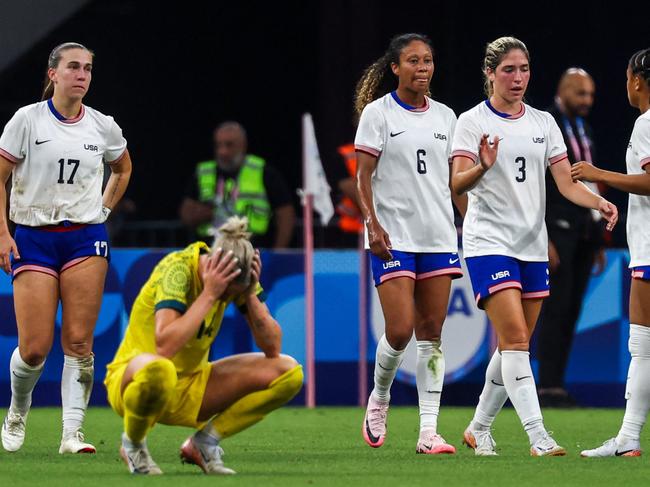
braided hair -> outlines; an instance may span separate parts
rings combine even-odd
[[[629,67],[631,70],[632,74],[640,76],[646,83],[650,88],[650,47],[636,52],[632,56],[629,61]]]
[[[414,41],[420,41],[428,45],[434,55],[434,50],[431,41],[426,35],[414,33],[408,33],[395,36],[391,40],[388,48],[382,57],[378,59],[366,69],[356,86],[355,95],[355,101],[354,105],[357,116],[360,116],[366,105],[392,91],[397,88],[397,82],[391,69],[391,64],[399,64],[399,59],[402,49]],[[429,96],[431,92],[427,91],[426,95]]]

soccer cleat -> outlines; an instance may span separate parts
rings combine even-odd
[[[225,467],[222,458],[224,451],[219,445],[206,445],[196,441],[192,435],[182,445],[180,451],[180,458],[183,463],[194,464],[200,467],[205,474],[220,475],[231,475],[237,473],[229,468]]]
[[[452,454],[456,453],[455,447],[446,443],[444,438],[431,429],[427,430],[421,431],[416,448],[416,454]]]
[[[362,427],[362,431],[363,437],[367,444],[373,448],[377,448],[383,445],[387,433],[386,421],[389,404],[388,402],[381,402],[374,399],[372,395],[369,398],[367,408]]]
[[[594,449],[581,451],[580,457],[589,457],[593,458],[598,457],[612,457],[616,456],[633,457],[640,457],[642,453],[639,440],[630,440],[622,445],[617,444],[616,438],[611,438],[603,443],[601,446]]]
[[[469,448],[473,449],[476,456],[497,456],[496,447],[496,443],[493,438],[490,430],[475,430],[468,426],[463,435],[463,443]]]
[[[3,448],[7,451],[14,452],[20,449],[24,443],[25,435],[26,419],[27,415],[23,416],[10,410],[9,410],[3,422],[1,432],[1,437]]]
[[[126,464],[129,470],[132,474],[147,475],[161,475],[162,471],[161,470],[154,461],[149,452],[144,440],[140,446],[134,445],[123,432],[122,439],[122,444],[120,448],[120,455]]]
[[[80,431],[76,431],[70,434],[67,434],[62,438],[59,450],[59,454],[74,453],[88,453],[92,454],[96,453],[95,447],[91,444],[85,442],[83,433]]]
[[[566,456],[566,451],[563,447],[559,446],[555,440],[548,433],[542,437],[537,440],[531,445],[530,452],[531,456]]]

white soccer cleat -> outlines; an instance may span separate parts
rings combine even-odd
[[[588,457],[592,458],[603,457],[613,457],[617,456],[632,457],[640,457],[642,453],[639,440],[630,440],[620,446],[614,437],[603,443],[601,446],[594,449],[581,451],[580,457]]]
[[[437,434],[436,430],[423,430],[420,433],[418,442],[416,446],[416,453],[421,454],[429,454],[433,455],[438,454],[453,454],[457,452],[454,446],[447,443],[441,435]]]
[[[135,446],[123,433],[122,438],[122,444],[120,448],[120,455],[126,464],[129,470],[132,474],[147,475],[160,475],[163,473],[154,461],[149,452],[145,441],[144,440],[140,446]]]
[[[566,456],[566,451],[563,447],[559,446],[555,440],[547,433],[546,435],[540,438],[531,445],[530,452],[531,456]]]
[[[96,448],[91,444],[85,442],[84,436],[81,431],[76,431],[70,434],[67,434],[62,438],[59,450],[59,454],[74,453],[88,453],[92,454],[96,453]]]
[[[468,426],[463,435],[463,443],[469,448],[473,449],[476,456],[497,456],[496,447],[496,443],[491,434],[491,430],[475,430]]]
[[[387,428],[386,423],[389,406],[389,402],[382,402],[375,400],[371,393],[368,401],[367,408],[362,427],[362,434],[364,439],[368,445],[374,448],[378,448],[382,446],[386,436]]]
[[[232,475],[237,472],[229,468],[225,467],[222,457],[224,453],[223,449],[217,445],[207,445],[195,440],[192,435],[182,445],[180,451],[180,458],[183,463],[195,464],[201,468],[205,474],[218,475]]]
[[[9,410],[3,422],[1,432],[1,439],[3,447],[6,451],[13,452],[18,451],[22,446],[24,442],[25,436],[26,421],[27,415],[23,416],[10,410]]]

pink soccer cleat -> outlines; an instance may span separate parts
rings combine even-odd
[[[369,398],[367,408],[362,427],[363,438],[368,445],[374,448],[378,448],[382,446],[384,442],[387,430],[386,423],[387,414],[389,406],[388,402],[381,402],[374,399],[372,395]]]
[[[456,450],[454,446],[446,443],[444,439],[434,430],[422,430],[420,434],[416,449],[416,453],[421,454],[455,454]]]

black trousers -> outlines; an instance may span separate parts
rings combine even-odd
[[[537,356],[539,363],[539,388],[564,387],[565,374],[576,325],[581,309],[584,294],[599,246],[570,231],[549,231],[549,239],[556,247],[560,260],[560,265],[550,277],[550,296],[544,303],[536,334]]]

